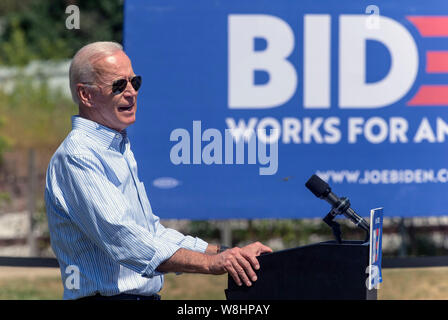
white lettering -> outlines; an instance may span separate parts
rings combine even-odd
[[[74,265],[70,265],[66,267],[65,273],[69,275],[66,279],[65,281],[65,285],[67,289],[72,290],[79,290],[80,288],[80,271],[78,266]]]
[[[230,109],[272,108],[280,106],[287,102],[294,94],[297,86],[297,75],[294,67],[287,59],[294,48],[294,35],[289,25],[277,17],[266,15],[257,15],[231,14],[228,18],[228,103]],[[255,85],[255,71],[266,71],[269,76],[269,81],[264,84]],[[266,41],[267,47],[263,50],[254,50],[254,40],[260,37]]]
[[[377,144],[382,142],[387,138],[388,134],[388,127],[387,123],[381,118],[379,117],[373,117],[368,119],[365,125],[364,130],[364,135],[367,140],[372,143]],[[376,127],[380,130],[375,135],[373,128],[375,128]]]
[[[435,135],[427,118],[425,117],[424,117],[421,122],[419,127],[414,137],[414,142],[416,143],[420,143],[424,140],[426,140],[431,143],[435,143],[436,139]]]
[[[78,6],[76,5],[69,5],[68,7],[67,5],[65,12],[66,14],[70,14],[66,19],[65,24],[67,29],[71,30],[72,29],[80,29],[80,11]]]
[[[399,23],[387,17],[377,16],[382,27],[378,29],[365,27],[365,15],[340,15],[339,70],[339,108],[378,108],[392,104],[400,99],[408,92],[415,80],[418,69],[418,52],[415,42],[409,32]],[[390,69],[386,77],[374,83],[366,83],[366,60],[366,50],[365,46],[366,40],[373,40],[381,42],[389,51],[392,61]]]
[[[330,108],[330,85],[331,41],[330,37],[331,31],[331,19],[330,15],[305,15],[304,22],[304,87],[303,100],[304,108]]]

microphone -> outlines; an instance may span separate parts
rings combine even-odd
[[[319,198],[327,201],[332,207],[330,213],[333,217],[333,218],[337,215],[342,214],[350,220],[357,226],[364,230],[369,234],[370,230],[369,224],[361,217],[350,207],[350,203],[348,198],[344,197],[340,198],[332,192],[330,186],[318,176],[314,174],[308,180],[305,185],[315,196]]]

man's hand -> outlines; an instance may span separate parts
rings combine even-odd
[[[210,272],[213,274],[222,274],[226,272],[230,274],[239,287],[244,283],[248,286],[252,286],[252,282],[258,280],[254,270],[258,270],[260,267],[259,263],[256,257],[263,253],[267,253],[272,252],[272,249],[259,242],[256,242],[241,248],[236,247],[228,249],[221,253],[216,255],[210,256]]]
[[[257,278],[254,270],[258,270],[260,266],[256,257],[263,253],[267,253],[272,252],[272,249],[264,245],[259,242],[255,242],[242,248],[235,247],[227,250],[219,254],[211,254],[216,251],[217,247],[213,245],[209,245],[205,254],[181,248],[174,253],[171,257],[158,266],[157,270],[161,272],[184,272],[210,274],[220,274],[229,273],[238,285],[246,284],[247,286],[251,286],[253,282],[257,280]]]

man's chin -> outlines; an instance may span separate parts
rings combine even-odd
[[[114,130],[121,131],[125,129],[129,126],[136,122],[135,116],[131,116],[125,117],[121,116],[118,119],[117,126],[118,127]],[[117,128],[119,128],[122,130],[117,130]]]
[[[127,125],[125,126],[129,126],[135,123],[136,119],[134,115],[133,117],[129,117],[128,119],[124,119],[123,122],[125,124]]]

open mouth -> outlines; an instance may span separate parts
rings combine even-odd
[[[118,107],[118,109],[120,112],[127,111],[131,111],[133,109],[134,105],[133,103],[132,105],[124,107]]]

